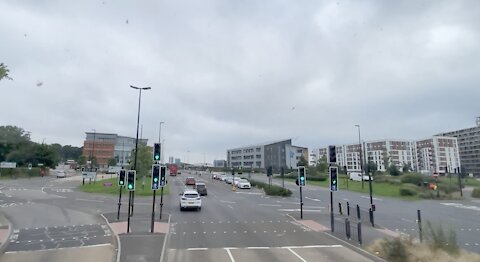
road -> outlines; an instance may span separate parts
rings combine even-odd
[[[475,199],[453,200],[427,200],[411,201],[385,197],[374,197],[373,201],[376,206],[375,219],[375,223],[381,227],[397,233],[408,234],[414,237],[418,237],[417,210],[421,210],[424,233],[426,228],[426,222],[429,221],[434,225],[442,225],[446,232],[451,229],[456,232],[458,242],[460,247],[473,252],[480,253],[480,239],[478,235],[480,232],[480,201]],[[364,222],[368,220],[367,211],[370,205],[369,195],[361,193],[344,190],[340,189],[338,192],[334,193],[334,206],[337,214],[339,201],[345,209],[347,200],[353,209],[357,204],[363,209]],[[330,202],[330,193],[328,189],[316,186],[309,185],[307,180],[307,185],[303,190],[304,202],[306,206],[315,205],[322,207],[328,210]],[[285,186],[293,192],[291,201],[299,203],[299,193],[298,186],[293,182],[285,180]],[[251,178],[266,182],[269,181],[265,174],[254,174]],[[326,221],[330,219],[326,216],[318,216],[315,220],[322,221]],[[273,183],[281,186],[282,182],[280,179],[273,179]],[[365,187],[368,188],[368,183],[365,183]],[[359,182],[349,182],[352,183],[361,183]],[[351,212],[355,212],[352,208]]]

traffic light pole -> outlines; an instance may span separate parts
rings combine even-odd
[[[119,220],[120,212],[121,205],[122,189],[124,187],[120,186],[119,193],[119,198],[118,207],[117,216],[117,220]]]
[[[154,222],[155,210],[156,194],[156,190],[153,190],[153,200],[152,209],[151,226],[151,233],[154,233]]]
[[[331,232],[334,232],[334,216],[333,211],[334,213],[333,208],[333,193],[334,192],[330,191],[330,210],[331,226]]]
[[[127,235],[130,231],[130,213],[131,209],[130,208],[132,196],[132,191],[129,191],[129,202],[127,223]]]
[[[303,219],[303,203],[302,190],[302,186],[300,186],[300,218]]]
[[[160,213],[159,217],[161,221],[162,218],[163,202],[163,185],[161,188],[161,192],[160,207]]]

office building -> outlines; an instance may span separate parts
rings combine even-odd
[[[303,157],[308,162],[308,148],[293,146],[290,139],[284,140],[236,148],[227,150],[227,163],[228,167],[240,168],[238,167],[247,168],[266,168],[271,166],[275,172],[279,172],[282,167],[286,169],[291,168],[295,169],[299,160]]]
[[[213,163],[213,167],[217,167],[221,168],[226,167],[226,160],[214,160]]]
[[[117,166],[128,166],[132,156],[132,152],[135,148],[135,144],[136,139],[111,133],[106,133],[86,132],[86,137],[83,148],[83,154],[86,158],[88,160],[95,157],[97,162],[97,167],[104,170],[108,168],[108,163],[110,159],[115,158]],[[148,140],[146,139],[139,139],[139,144],[146,145]]]

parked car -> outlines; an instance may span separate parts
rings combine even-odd
[[[60,171],[56,171],[56,177],[59,178],[65,178],[66,176],[65,172],[61,170]]]
[[[207,190],[206,186],[204,182],[196,182],[195,187],[195,188],[200,195],[202,196],[206,196],[207,194]]]
[[[243,178],[238,177],[234,177],[233,182],[233,183],[236,187],[238,182],[239,181]]]
[[[231,175],[230,177],[226,177],[224,181],[228,184],[232,184],[233,182],[233,178]]]
[[[219,178],[220,181],[225,181],[225,180],[227,177],[227,175],[220,175]]]
[[[186,180],[185,185],[190,186],[188,185],[195,186],[196,181],[194,177],[187,177]]]
[[[362,181],[362,173],[358,172],[352,172],[350,173],[349,174],[349,179],[353,181]],[[363,179],[364,181],[368,181],[370,179],[368,175],[363,175]],[[373,176],[372,179],[373,181]]]
[[[201,210],[202,204],[202,202],[199,193],[195,190],[185,190],[184,192],[180,194],[181,198],[180,199],[180,210],[182,211],[185,209],[192,209]]]
[[[239,189],[251,189],[251,185],[249,181],[245,179],[241,179],[236,183],[238,184],[236,184]]]

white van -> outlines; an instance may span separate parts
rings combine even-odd
[[[362,181],[362,173],[358,172],[352,172],[350,173],[349,174],[349,179],[353,181]],[[369,176],[368,175],[364,175],[363,178],[364,181],[368,181],[369,180]],[[372,179],[373,181],[373,178]]]

